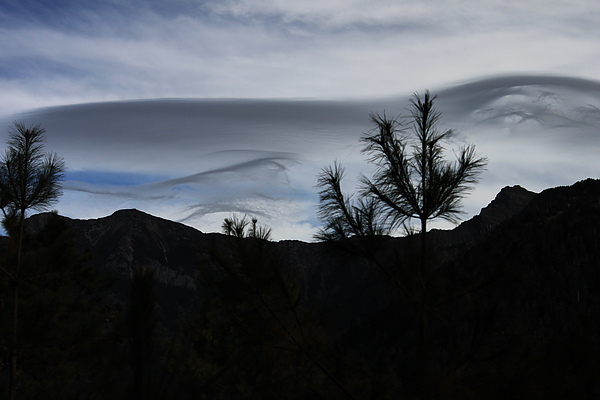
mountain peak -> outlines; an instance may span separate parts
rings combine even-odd
[[[146,213],[135,208],[131,208],[129,209],[121,209],[114,212],[111,216],[124,215],[134,215],[138,214],[150,215]]]
[[[162,218],[154,216],[143,211],[133,208],[129,209],[121,209],[114,212],[109,216],[104,218],[119,219],[144,218],[148,218],[152,219],[156,218],[161,220]]]
[[[489,232],[502,222],[514,216],[524,209],[537,194],[517,185],[503,187],[496,196],[487,206],[483,208],[479,214],[469,220],[464,222],[451,231],[451,235],[441,234],[452,243],[462,243],[476,240],[483,235]]]
[[[487,206],[483,208],[478,216],[489,230],[490,229],[507,219],[511,217],[523,209],[536,194],[518,185],[504,187]]]

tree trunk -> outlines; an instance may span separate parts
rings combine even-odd
[[[427,223],[427,219],[423,218],[421,220],[421,248],[420,271],[420,276],[421,284],[423,287],[426,280],[426,251],[427,253],[426,244]]]
[[[13,300],[12,321],[11,356],[11,365],[9,383],[9,400],[16,400],[16,391],[18,384],[18,371],[17,367],[18,361],[18,316],[19,286],[19,273],[21,261],[24,227],[24,211],[21,211],[19,219],[19,231],[17,241],[17,255],[13,280]]]
[[[17,332],[18,310],[18,282],[14,281],[13,284],[13,291],[12,328],[12,334],[10,354],[11,362],[9,385],[9,399],[14,400],[16,397],[17,377],[18,373],[17,368],[17,339],[18,337]]]
[[[428,356],[428,333],[427,290],[427,267],[426,262],[427,250],[426,246],[427,220],[426,218],[421,218],[421,252],[419,280],[420,301],[419,308],[421,321],[420,322],[420,352],[424,362]]]

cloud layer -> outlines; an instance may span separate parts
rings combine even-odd
[[[359,136],[369,128],[369,112],[406,113],[408,96],[369,101],[183,100],[159,100],[95,103],[47,108],[16,115],[0,122],[6,127],[13,118],[41,124],[48,130],[48,148],[62,155],[70,168],[64,196],[57,208],[60,212],[71,217],[92,218],[107,215],[120,208],[136,208],[194,226],[204,231],[219,231],[222,220],[235,212],[252,214],[274,228],[275,238],[310,240],[320,223],[316,218],[316,175],[321,168],[338,160],[348,168],[347,190],[351,191],[359,173],[369,174],[371,167],[360,152]],[[472,216],[488,203],[503,186],[518,184],[535,191],[600,175],[600,164],[597,157],[600,152],[600,82],[554,76],[519,75],[480,80],[439,90],[437,104],[443,115],[442,125],[458,132],[448,146],[448,156],[452,157],[451,149],[463,143],[475,143],[479,152],[490,158],[489,168],[473,195],[465,202],[466,216]]]
[[[424,2],[385,0],[318,1],[248,0],[100,1],[52,1],[20,0],[0,3],[0,69],[0,116],[36,107],[97,101],[154,98],[373,98],[396,95],[428,87],[433,88],[474,78],[517,72],[544,72],[600,79],[597,66],[600,59],[596,38],[600,36],[600,3],[591,0],[561,1],[509,1],[439,0]]]

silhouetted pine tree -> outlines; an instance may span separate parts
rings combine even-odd
[[[13,395],[23,399],[34,399],[38,398],[57,399],[81,398],[95,392],[95,363],[106,341],[103,330],[104,313],[100,306],[100,292],[105,288],[104,283],[86,264],[84,258],[76,253],[73,236],[59,218],[49,217],[45,226],[37,233],[28,233],[25,229],[22,240],[21,265],[23,273],[20,280],[19,305],[19,323],[16,333],[19,339],[19,354],[17,368],[19,385],[15,387]],[[0,307],[0,340],[3,349],[9,349],[13,335],[11,307]],[[10,298],[11,280],[4,277],[0,280],[2,298]],[[6,374],[3,370],[0,378],[3,395],[9,396]],[[15,255],[5,249],[2,253],[2,262]],[[6,351],[2,358],[3,365],[11,365]]]
[[[414,367],[423,373],[414,375],[421,379],[427,379],[432,370],[429,360],[429,334],[432,316],[439,300],[434,286],[439,277],[435,276],[425,264],[428,256],[427,241],[427,222],[439,217],[455,223],[459,218],[462,200],[477,181],[487,162],[486,158],[477,156],[474,145],[464,146],[457,150],[455,162],[444,159],[444,142],[452,136],[452,130],[440,130],[438,126],[442,114],[434,108],[435,97],[427,90],[423,96],[414,95],[410,102],[409,116],[403,120],[376,114],[371,114],[371,120],[375,126],[360,139],[365,146],[363,151],[376,168],[372,178],[362,177],[357,199],[343,193],[341,182],[344,175],[344,169],[336,162],[333,167],[324,168],[318,178],[320,205],[318,214],[324,225],[316,238],[328,241],[346,241],[351,252],[360,255],[382,270],[395,284],[405,301],[416,309],[420,327],[417,340],[421,355]],[[419,262],[406,257],[394,267],[389,261],[390,251],[385,249],[383,240],[373,240],[373,236],[389,233],[407,224],[412,219],[419,219],[420,225]],[[425,382],[421,387],[429,386]]]
[[[43,150],[45,130],[39,125],[27,127],[21,123],[15,123],[15,127],[9,134],[8,147],[0,162],[0,207],[4,215],[3,224],[11,239],[9,243],[9,250],[14,251],[14,257],[8,258],[9,264],[0,265],[0,270],[9,281],[12,289],[12,337],[9,345],[10,365],[9,398],[15,400],[19,374],[18,362],[19,348],[19,291],[22,283],[31,278],[30,272],[22,268],[22,263],[24,228],[27,210],[42,210],[56,202],[61,193],[60,181],[62,180],[64,171],[64,160],[53,153],[45,153]]]

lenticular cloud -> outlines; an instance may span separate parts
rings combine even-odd
[[[273,228],[274,238],[310,240],[319,224],[315,216],[317,198],[314,186],[320,168],[337,160],[347,167],[349,192],[360,172],[369,174],[372,167],[363,160],[358,139],[369,127],[369,112],[406,115],[408,94],[397,98],[377,101],[217,100],[170,99],[86,104],[47,108],[17,115],[1,121],[7,127],[13,119],[42,124],[47,129],[48,149],[65,157],[69,170],[58,212],[74,218],[97,218],[123,208],[137,208],[149,213],[185,223],[207,232],[219,230],[222,220],[234,213],[251,214]],[[466,217],[471,216],[488,203],[503,186],[518,184],[535,191],[600,175],[598,156],[600,149],[600,83],[593,81],[561,77],[511,76],[476,81],[440,90],[437,105],[443,114],[442,127],[457,130],[448,148],[469,142],[490,159],[489,169],[473,194],[465,203]]]

